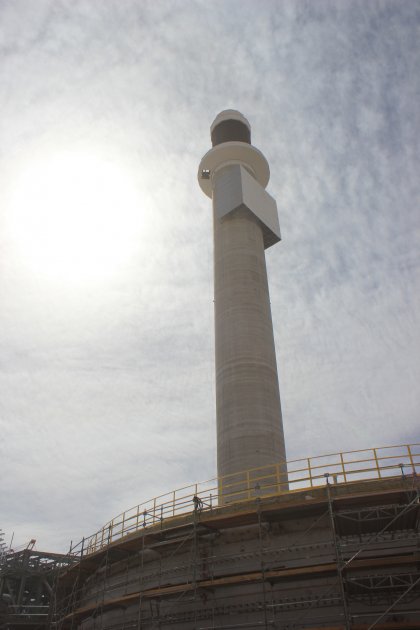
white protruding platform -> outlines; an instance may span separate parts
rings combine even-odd
[[[246,208],[258,219],[262,227],[265,250],[281,240],[280,228],[276,202],[244,167],[236,164],[220,170],[214,180],[213,199],[215,213],[217,218],[221,219],[228,214],[240,208]]]

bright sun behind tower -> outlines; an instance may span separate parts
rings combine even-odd
[[[127,259],[141,227],[142,218],[139,196],[132,179],[116,164],[108,160],[77,153],[62,153],[28,166],[22,170],[12,193],[11,233],[21,259],[31,270],[51,278],[79,283],[97,279],[114,273]]]

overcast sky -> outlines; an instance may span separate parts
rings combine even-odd
[[[271,179],[267,190],[277,199],[283,241],[267,251],[267,258],[288,458],[384,445],[420,441],[420,258],[419,254],[420,10],[419,0],[202,0],[0,0],[0,422],[0,527],[20,545],[35,537],[39,549],[66,551],[70,541],[92,533],[114,515],[154,495],[215,474],[215,428],[212,248],[211,203],[198,188],[196,174],[201,157],[210,147],[209,126],[221,109],[239,108],[252,124],[253,141],[270,162]]]

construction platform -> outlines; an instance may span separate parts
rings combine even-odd
[[[226,480],[218,480],[219,502],[213,494],[192,494],[188,510],[175,514],[176,495],[166,518],[161,518],[160,500],[154,500],[149,511],[137,509],[138,519],[129,510],[72,550],[78,562],[61,572],[57,585],[52,627],[59,629],[73,628],[111,630],[145,629],[225,630],[259,628],[353,630],[388,629],[398,630],[420,628],[420,477],[416,476],[420,461],[413,444],[409,449],[410,466],[401,461],[383,464],[380,457],[375,460],[376,479],[366,474],[348,480],[349,471],[343,467],[346,480],[332,470],[314,472],[311,464],[311,483],[307,487],[278,492],[278,481],[271,470],[257,476],[251,471],[246,472],[252,483],[245,491],[243,478],[236,480],[236,499],[219,489],[226,488]],[[120,536],[115,531],[123,520]],[[353,457],[351,470],[356,470]]]

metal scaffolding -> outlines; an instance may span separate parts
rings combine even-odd
[[[419,485],[417,476],[402,476],[391,484],[386,480],[378,480],[373,488],[343,493],[343,484],[331,484],[327,473],[325,485],[309,496],[303,492],[294,496],[293,504],[275,504],[271,498],[257,497],[237,512],[228,507],[202,511],[195,506],[186,518],[166,526],[162,522],[108,545],[94,554],[81,552],[77,566],[65,571],[58,582],[58,597],[51,628],[58,630],[76,629],[83,622],[96,630],[147,630],[151,628],[184,627],[196,630],[225,630],[237,628],[330,628],[356,630],[418,628],[420,618]],[[308,526],[284,546],[278,546],[278,540],[270,534],[293,508],[293,518],[308,518]],[[242,544],[241,551],[226,553],[216,547],[221,535],[235,536],[236,529],[246,527],[254,530],[256,543],[252,549]],[[323,538],[311,543],[311,532],[322,527]],[[228,616],[244,616],[241,624],[225,622]],[[238,597],[238,589],[244,589],[245,597]],[[109,616],[111,612],[119,618],[115,621]]]
[[[348,627],[353,620],[364,621],[368,624],[367,630],[377,628],[379,623],[393,617],[395,622],[404,622],[410,619],[417,623],[420,619],[420,583],[419,562],[410,562],[419,544],[420,504],[419,484],[416,476],[407,479],[402,471],[403,480],[406,486],[405,502],[383,506],[369,506],[346,511],[334,510],[334,503],[328,483],[328,498],[334,522],[333,532],[337,547],[337,564],[344,579],[342,579]],[[400,572],[401,564],[396,563],[394,569],[391,564],[386,573],[373,573],[368,570],[375,567],[375,558],[397,552],[410,568],[410,572]],[[355,562],[363,562],[364,557],[368,568],[365,575],[355,576],[351,574]],[[417,604],[414,610],[405,609],[397,611],[398,604],[407,602],[409,593],[413,603]],[[373,609],[362,612],[352,611],[352,605],[361,601]],[[356,549],[352,546],[350,536],[357,537],[360,546]]]

